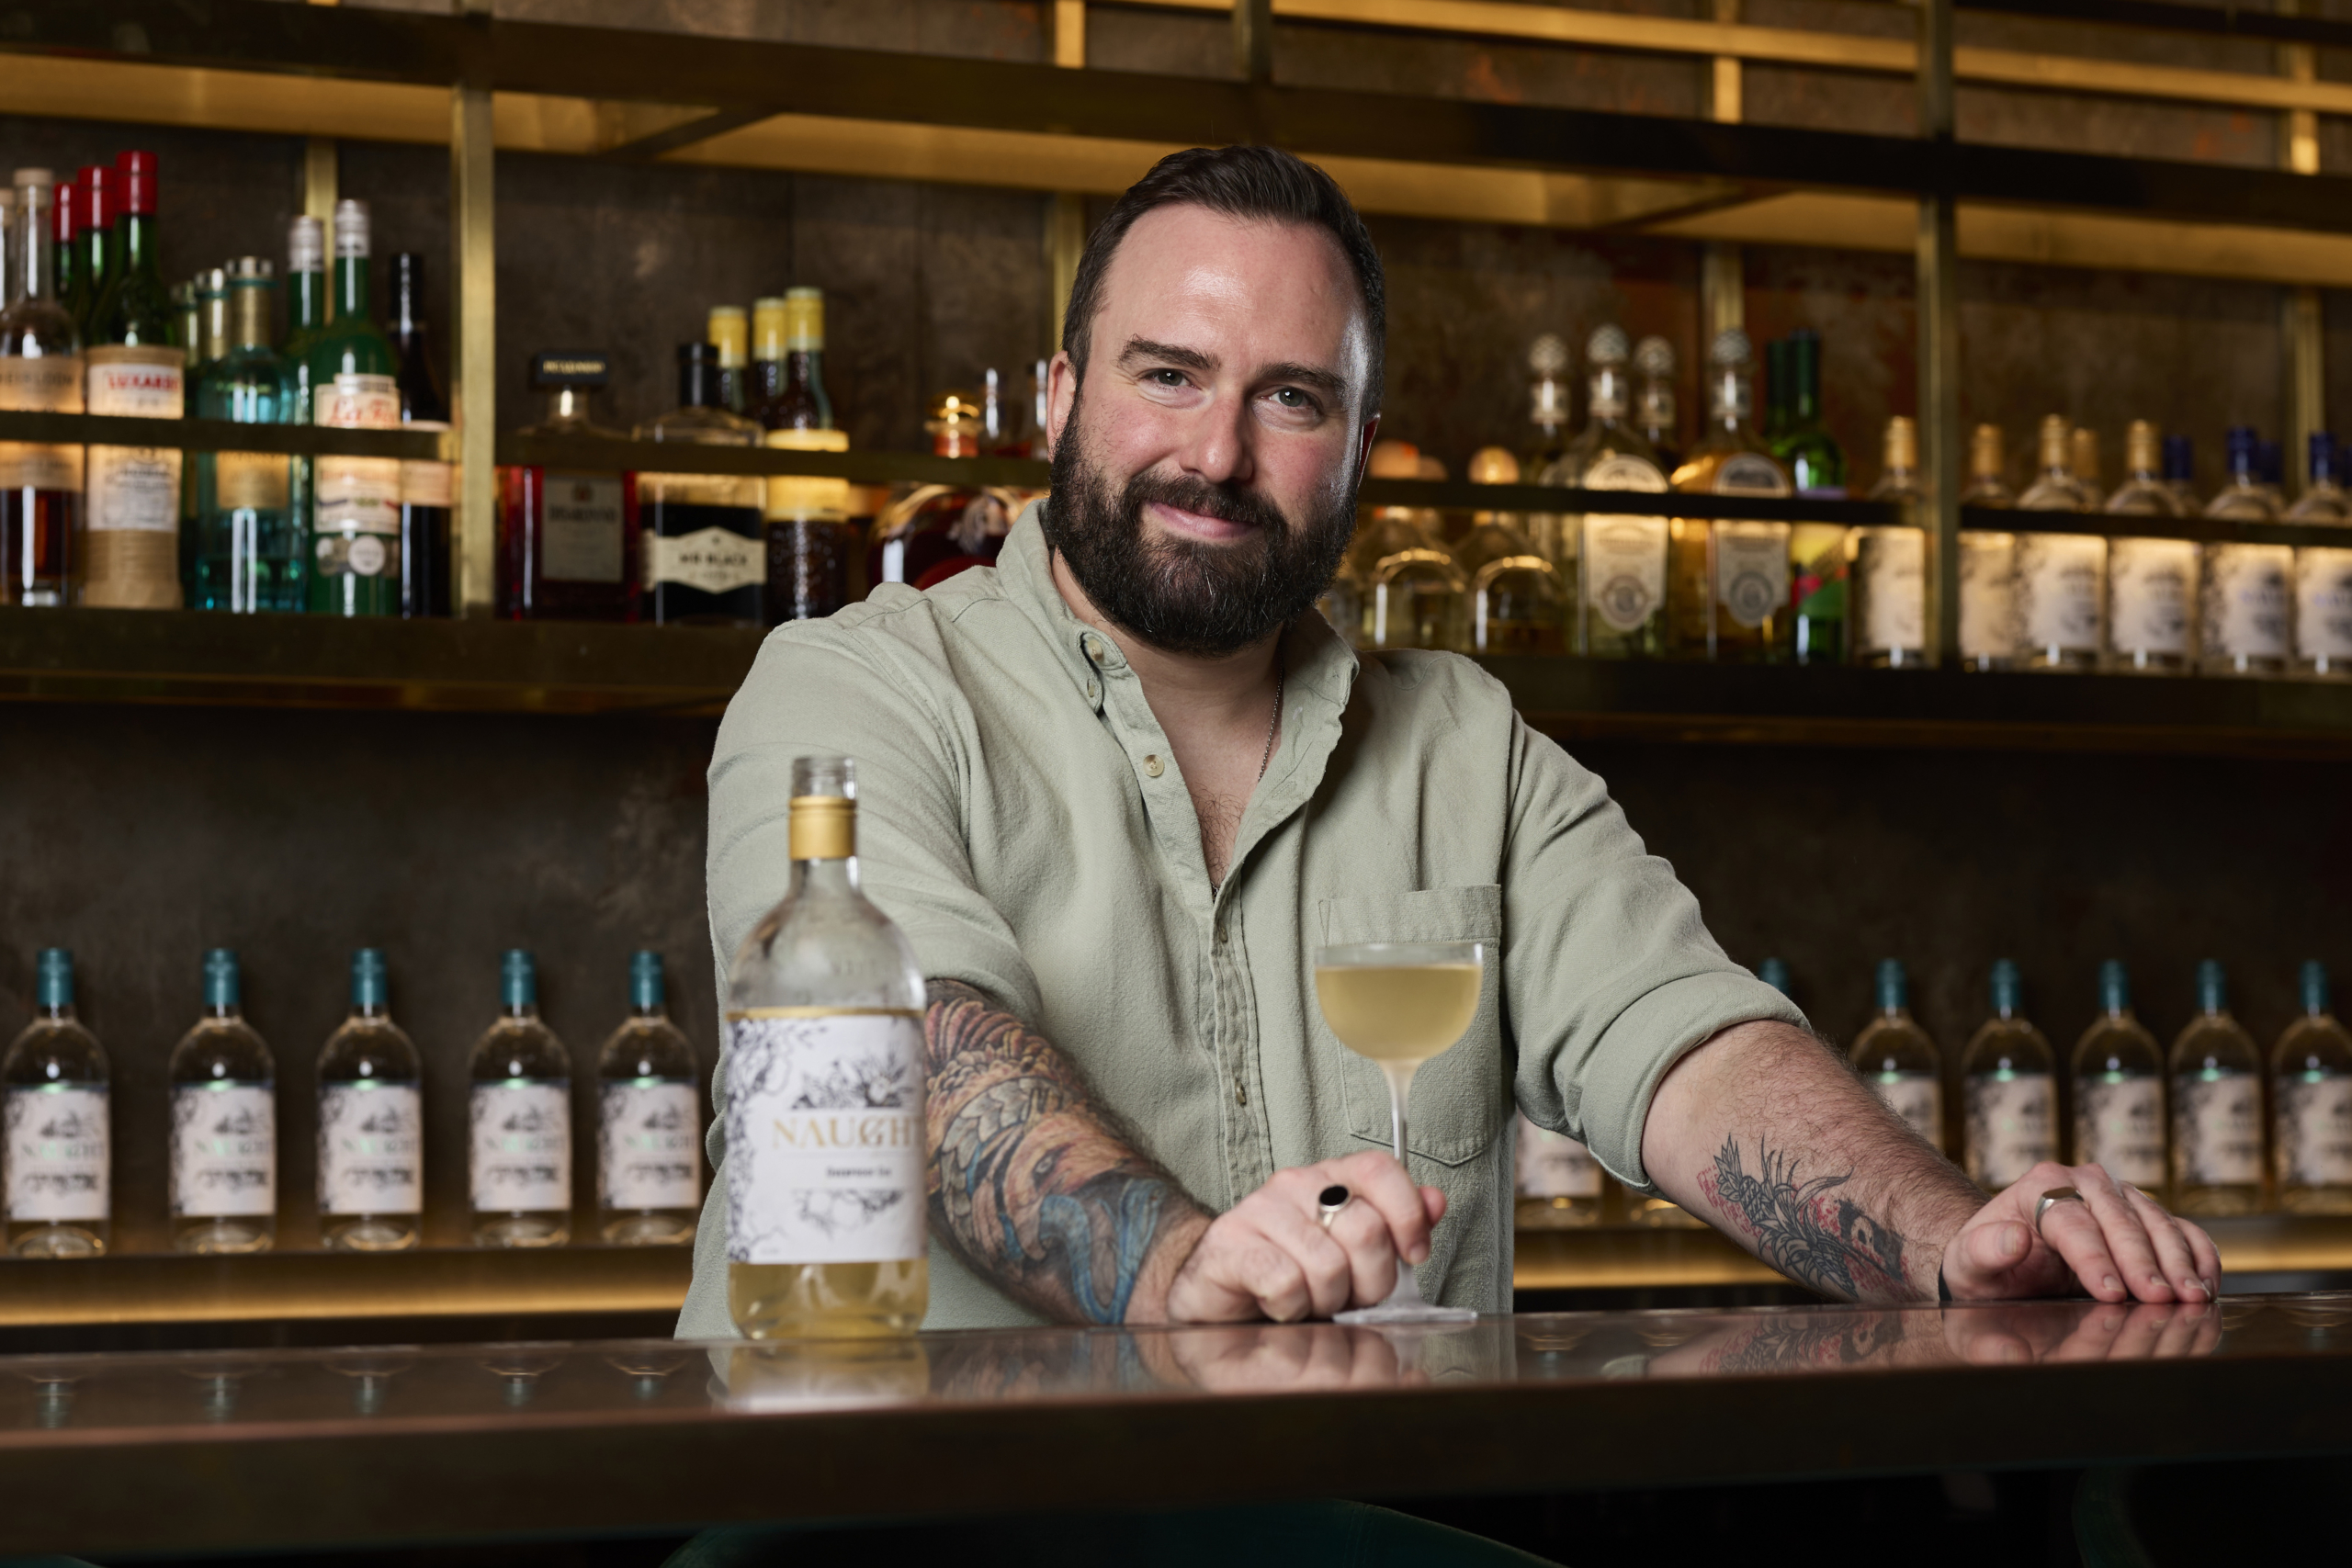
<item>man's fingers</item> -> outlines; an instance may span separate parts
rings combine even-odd
[[[1371,1205],[1386,1224],[1395,1249],[1409,1261],[1419,1262],[1428,1258],[1430,1220],[1423,1199],[1400,1164],[1387,1152],[1366,1151],[1313,1168],[1332,1173],[1331,1179],[1347,1186],[1357,1200]]]
[[[2212,1294],[2194,1257],[2191,1246],[2179,1223],[2140,1190],[2128,1184],[2119,1184],[2120,1193],[2149,1234],[2158,1263],[2179,1300],[2186,1302],[2203,1302]]]
[[[2218,1298],[2221,1290],[2222,1271],[2217,1246],[2201,1227],[2188,1220],[2175,1219],[2188,1243],[2199,1275],[2206,1283],[2212,1296]]]
[[[1284,1204],[1269,1203],[1258,1217],[1266,1237],[1290,1254],[1306,1286],[1310,1315],[1327,1318],[1346,1307],[1355,1286],[1357,1249],[1345,1246],[1338,1234],[1357,1205],[1350,1204],[1329,1228]]]
[[[1256,1232],[1219,1238],[1213,1233],[1203,1244],[1216,1249],[1205,1261],[1213,1278],[1255,1301],[1261,1314],[1276,1322],[1291,1322],[1306,1316],[1313,1304],[1308,1281],[1295,1258],[1273,1239]]]
[[[1388,1225],[1378,1211],[1367,1203],[1351,1203],[1331,1221],[1329,1238],[1343,1249],[1353,1305],[1372,1305],[1385,1300],[1396,1280],[1396,1251]],[[1350,1304],[1344,1299],[1339,1306]]]
[[[2059,1201],[2044,1212],[2039,1228],[2041,1239],[2059,1254],[2086,1292],[2101,1301],[2114,1302],[2126,1299],[2134,1292],[2125,1281],[2124,1273],[2109,1244],[2109,1237],[2087,1201]],[[2138,1236],[2141,1256],[2139,1274],[2143,1278],[2154,1273],[2153,1254],[2148,1251],[2144,1235]]]

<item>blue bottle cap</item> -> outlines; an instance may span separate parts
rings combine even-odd
[[[629,988],[631,1007],[641,1010],[658,1008],[663,1005],[664,998],[662,962],[660,953],[642,949],[632,955],[629,967]]]
[[[1757,970],[1758,977],[1785,997],[1791,997],[1791,973],[1785,962],[1776,957],[1768,957],[1759,962]]]
[[[239,965],[235,951],[225,948],[217,948],[206,952],[202,967],[204,1005],[209,1008],[233,1008],[239,1005],[241,998]]]
[[[2162,441],[2162,478],[2168,482],[2188,482],[2194,478],[2193,442],[2188,435],[2165,435]]]
[[[380,949],[364,948],[355,951],[351,965],[351,1000],[355,1009],[384,1009],[388,1004],[388,975],[384,954]]]
[[[2253,427],[2234,426],[2228,429],[2225,435],[2226,466],[2233,478],[2241,478],[2251,480],[2256,478],[2258,457],[2258,437]]]
[[[2127,966],[2122,961],[2110,959],[2100,963],[2098,978],[2099,1004],[2103,1011],[2113,1013],[2126,1011],[2130,1007],[2130,989]]]
[[[2227,1010],[2226,982],[2222,964],[2218,960],[2207,959],[2198,963],[2195,979],[2198,1005],[2202,1012],[2218,1013]]]
[[[2331,1010],[2331,989],[2326,965],[2319,960],[2307,960],[2301,964],[2299,976],[2301,996],[2305,1013],[2313,1015],[2324,1014]]]
[[[536,1006],[536,970],[532,955],[527,950],[513,949],[503,954],[501,964],[501,993],[503,1005],[509,1009]]]
[[[1990,979],[1991,1004],[1995,1014],[2007,1018],[2021,1011],[2022,978],[2018,966],[2013,960],[2003,958],[1993,964]]]
[[[47,948],[40,951],[37,958],[36,1005],[44,1010],[68,1008],[74,1006],[74,981],[73,962],[70,951],[62,948]]]
[[[1907,978],[1903,961],[1888,957],[1878,962],[1875,977],[1875,992],[1878,1007],[1883,1011],[1898,1010],[1907,1007]]]

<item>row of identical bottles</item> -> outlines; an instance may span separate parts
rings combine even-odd
[[[0,1059],[0,1185],[5,1185],[6,1248],[15,1257],[71,1258],[100,1255],[111,1239],[111,1072],[99,1041],[75,1018],[73,963],[64,949],[47,949],[37,960],[36,1017]],[[173,1244],[181,1252],[234,1254],[274,1247],[278,1206],[276,1058],[243,1014],[237,954],[216,948],[202,962],[202,1015],[170,1055],[169,1198]],[[322,1245],[332,1250],[397,1251],[419,1246],[423,1210],[423,1066],[416,1048],[390,1015],[387,968],[380,950],[361,949],[351,962],[350,1012],[317,1060],[317,1202]],[[571,1055],[538,1016],[533,956],[516,949],[501,959],[502,1012],[469,1056],[469,1194],[475,1246],[532,1248],[568,1242],[572,1217]],[[697,1074],[691,1047],[666,1015],[660,956],[644,951],[629,964],[630,1015],[598,1051],[597,1236],[611,1245],[683,1245],[692,1240],[700,1196]]]

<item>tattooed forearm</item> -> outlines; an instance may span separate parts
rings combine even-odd
[[[1172,1179],[1136,1152],[1108,1114],[1094,1105],[1075,1067],[1047,1042],[969,987],[934,981],[926,1019],[929,1213],[933,1229],[964,1260],[1007,1292],[1057,1320],[1113,1324],[1126,1320],[1156,1251],[1175,1234],[1193,1234],[1206,1218]]]
[[[1822,1292],[1853,1301],[1909,1299],[1916,1294],[1904,1270],[1905,1236],[1866,1213],[1840,1189],[1853,1179],[1853,1170],[1800,1180],[1795,1156],[1757,1144],[1758,1175],[1746,1171],[1736,1138],[1727,1138],[1709,1168],[1697,1174],[1698,1185],[1708,1202],[1751,1241],[1758,1256],[1789,1277]]]

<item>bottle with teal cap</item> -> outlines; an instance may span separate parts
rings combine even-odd
[[[598,1052],[597,1073],[599,1093],[598,1232],[606,1244],[679,1247],[690,1244],[695,1234],[701,1193],[699,1073],[692,1047],[666,1013],[662,958],[656,952],[639,951],[631,957],[628,974],[630,1013]]]
[[[110,1239],[109,1070],[107,1055],[94,1034],[75,1019],[73,956],[62,947],[40,950],[36,965],[35,1015],[0,1060],[0,1127],[5,1129],[7,1253],[25,1258],[92,1258],[105,1253]]]
[[[1944,1148],[1940,1058],[1937,1047],[1908,1010],[1907,974],[1901,959],[1886,958],[1877,964],[1874,986],[1876,1014],[1857,1036],[1850,1057],[1859,1073],[1895,1114],[1937,1150]]]
[[[1756,971],[1757,977],[1786,998],[1792,999],[1791,970],[1785,961],[1777,957],[1767,957],[1760,961]]]
[[[2173,1044],[2169,1064],[2172,1081],[2172,1208],[2187,1215],[2223,1215],[2253,1213],[2260,1206],[2264,1165],[2259,1052],[2249,1035],[2229,1012],[2223,965],[2211,959],[2199,962],[2196,973],[2198,1012]]]
[[[2016,962],[2005,958],[1996,962],[1990,978],[1991,1016],[1970,1040],[1962,1057],[1964,1165],[1970,1178],[1989,1192],[1996,1192],[2024,1177],[2035,1165],[2057,1157],[2054,1055],[2044,1035],[2023,1015],[2021,974]]]
[[[330,1249],[377,1252],[413,1249],[420,1244],[423,1203],[422,1072],[418,1050],[390,1016],[387,964],[381,949],[367,948],[355,952],[350,971],[351,1014],[329,1039],[319,1058],[318,1207],[322,1245]]]
[[[2280,1209],[2301,1213],[2352,1213],[2352,1035],[2332,1014],[2328,971],[2318,959],[2302,964],[2298,979],[2303,1013],[2283,1032],[2273,1052],[2275,1179]]]
[[[201,970],[203,1012],[195,1025],[174,1047],[166,1070],[171,1089],[170,1196],[173,1244],[177,1251],[205,1254],[241,1254],[269,1250],[276,1235],[277,1180],[274,1060],[266,1044],[243,1016],[239,961],[233,950],[216,947],[204,954]]]
[[[2098,979],[2098,1015],[2078,1042],[2072,1057],[2073,1162],[2099,1165],[2111,1179],[2154,1191],[2162,1190],[2166,1179],[2163,1055],[2156,1040],[2133,1015],[2127,966],[2112,958],[2100,964]]]
[[[535,960],[529,952],[514,948],[501,956],[501,1014],[474,1046],[469,1064],[469,1182],[474,1245],[490,1247],[539,1247],[563,1245],[570,1238],[571,1201],[571,1063],[568,1052],[538,1016]]]

